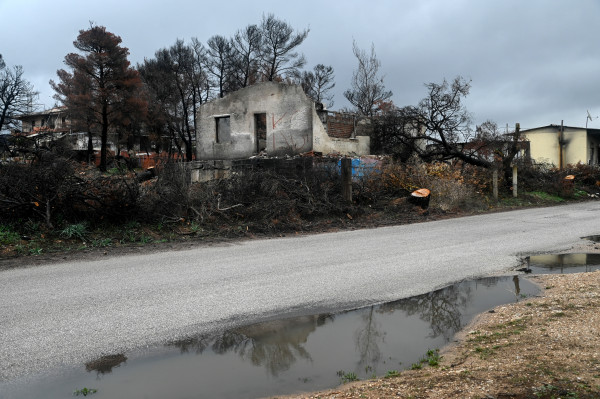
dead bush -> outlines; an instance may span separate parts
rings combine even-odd
[[[96,170],[88,170],[84,177],[80,194],[74,208],[78,213],[78,217],[84,217],[92,222],[105,221],[117,221],[137,216],[139,212],[138,206],[138,202],[140,195],[140,186],[133,173],[129,173],[112,175],[105,175]]]
[[[191,201],[191,192],[192,186],[189,175],[186,171],[186,165],[182,163],[171,163],[165,165],[160,171],[157,178],[145,182],[141,184],[140,200],[140,218],[149,221],[165,220],[168,221],[177,221],[181,219],[189,219],[194,217]]]
[[[28,219],[40,219],[51,229],[58,214],[62,218],[69,217],[72,211],[72,200],[76,197],[79,190],[81,181],[75,172],[74,164],[63,158],[47,151],[40,151],[32,162],[25,164],[12,163],[2,164],[0,168],[0,217],[2,221],[11,222]]]
[[[423,163],[417,160],[407,163],[389,162],[384,164],[380,174],[373,174],[367,178],[362,191],[362,196],[374,199],[390,199],[400,197],[407,197],[412,191],[422,188],[431,190],[431,198],[430,207],[445,211],[450,211],[462,208],[472,209],[483,206],[484,202],[483,190],[487,187],[489,180],[485,171],[474,171],[472,167],[464,168],[459,165],[453,165],[441,162],[433,163]]]
[[[597,165],[595,166],[580,163],[574,164],[576,165],[571,164],[567,165],[567,166],[561,175],[575,175],[575,182],[583,186],[591,188],[600,186],[600,169]]]
[[[295,230],[302,229],[304,224],[316,217],[338,212],[340,200],[339,179],[333,178],[328,172],[320,170],[305,173],[301,176],[293,177],[268,170],[257,171],[253,170],[235,174],[229,178],[194,185],[191,191],[191,207],[197,220],[207,223],[219,224],[232,223],[238,226],[252,227],[254,231],[282,230]]]
[[[559,195],[561,188],[561,179],[557,169],[553,165],[548,163],[529,164],[525,164],[519,165],[518,172],[518,179],[519,191],[528,192],[542,191],[552,194]]]

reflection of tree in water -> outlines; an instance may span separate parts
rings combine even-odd
[[[428,337],[435,338],[442,335],[448,342],[454,334],[462,328],[461,315],[464,310],[472,300],[473,294],[473,284],[491,287],[498,283],[499,278],[491,277],[472,282],[457,284],[426,294],[404,299],[399,301],[382,305],[379,311],[384,312],[392,312],[398,309],[404,311],[410,316],[418,314],[420,319],[429,323],[431,328],[431,332]]]
[[[111,373],[113,368],[118,367],[121,363],[125,363],[127,359],[126,355],[120,354],[110,355],[104,356],[100,358],[89,362],[85,364],[86,370],[87,372],[96,371],[97,375]]]
[[[200,355],[209,345],[216,354],[224,354],[232,350],[244,359],[248,360],[254,365],[264,367],[273,375],[277,376],[279,372],[287,370],[300,358],[308,360],[312,360],[310,355],[302,345],[307,342],[308,337],[317,327],[322,325],[334,316],[324,314],[300,317],[289,319],[266,322],[230,330],[211,338],[205,337],[192,338],[176,342],[171,344],[180,348],[182,352],[187,352],[193,349]]]
[[[181,340],[175,341],[168,344],[168,346],[174,346],[180,349],[181,353],[186,353],[194,351],[198,354],[202,354],[209,345],[213,338],[210,336],[200,336],[196,337],[192,337]]]
[[[359,367],[376,364],[380,360],[381,352],[378,345],[384,334],[379,330],[381,327],[380,323],[375,319],[374,306],[371,306],[368,312],[365,312],[361,317],[365,324],[355,332],[355,341],[358,352],[360,356]]]

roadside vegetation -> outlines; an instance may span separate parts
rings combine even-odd
[[[507,183],[501,177],[498,202],[492,197],[491,170],[458,162],[440,162],[426,163],[416,160],[402,162],[382,156],[375,171],[353,181],[353,202],[343,202],[337,160],[327,163],[323,158],[315,158],[313,168],[296,173],[283,173],[262,169],[237,171],[228,178],[192,184],[180,163],[165,164],[152,179],[144,180],[142,170],[129,170],[115,162],[106,173],[48,151],[26,163],[9,163],[0,165],[0,230],[1,258],[9,258],[98,249],[105,251],[152,244],[294,234],[409,223],[517,207],[546,205],[598,197],[600,176],[598,169],[584,165],[573,165],[561,171],[544,165],[519,167],[518,197],[514,198]],[[410,192],[427,187],[432,193],[428,209],[423,209],[410,203]],[[569,173],[575,176],[573,185],[563,179]]]

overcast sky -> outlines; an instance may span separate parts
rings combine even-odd
[[[72,44],[81,29],[88,29],[91,21],[122,38],[122,45],[130,49],[130,60],[133,66],[153,56],[156,50],[172,45],[178,38],[189,42],[193,36],[205,43],[210,36],[218,34],[228,37],[249,24],[259,23],[263,14],[272,13],[298,30],[309,28],[311,33],[299,49],[307,58],[307,70],[319,63],[333,66],[335,74],[334,110],[349,105],[342,94],[350,85],[352,73],[357,64],[352,52],[353,39],[365,51],[374,43],[386,87],[394,93],[393,100],[397,106],[416,105],[426,94],[425,83],[451,80],[459,74],[472,81],[472,90],[465,103],[477,125],[489,119],[501,126],[521,124],[522,129],[564,122],[567,126],[586,126],[587,109],[594,117],[600,115],[600,40],[597,29],[600,17],[600,0],[333,0],[273,1],[97,0],[0,0],[0,52],[8,66],[22,65],[27,78],[40,93],[40,102],[50,108],[54,102],[49,80],[56,79],[56,71],[62,67],[65,55],[76,50]],[[600,119],[594,119],[587,126],[600,129]]]

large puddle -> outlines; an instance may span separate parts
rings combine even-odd
[[[528,266],[532,273],[537,274],[562,274],[571,273],[590,272],[600,269],[600,253],[571,253],[567,254],[556,254],[531,256],[527,258]]]
[[[514,302],[538,293],[537,286],[517,276],[502,276],[462,282],[428,294],[384,304],[336,314],[319,314],[262,323],[235,329],[218,335],[193,337],[142,353],[113,354],[88,363],[77,369],[62,370],[58,377],[39,378],[9,392],[9,398],[71,398],[75,389],[97,389],[92,398],[254,398],[330,388],[340,384],[342,376],[353,373],[361,379],[384,375],[389,371],[406,369],[423,357],[428,350],[441,348],[452,340],[453,336],[478,314],[501,304]]]

